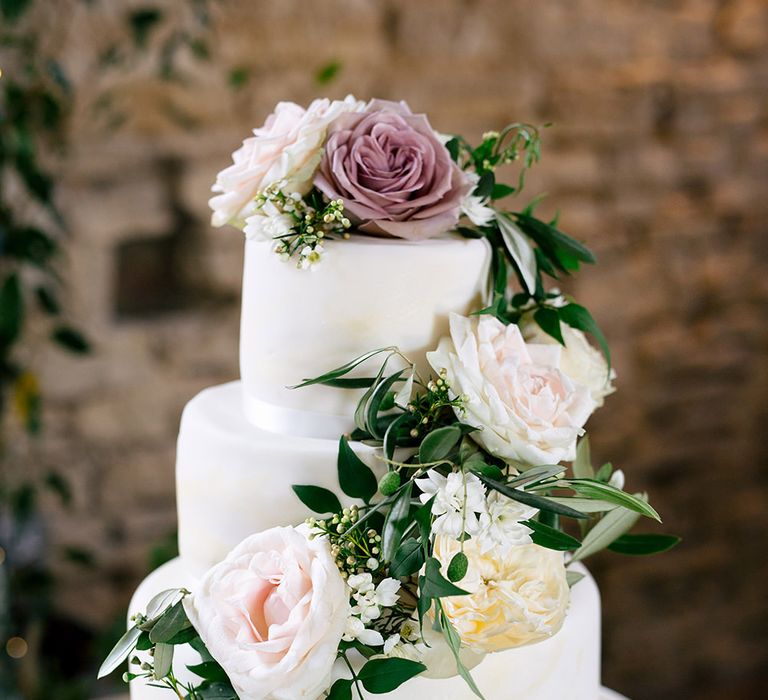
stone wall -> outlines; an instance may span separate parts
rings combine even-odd
[[[64,60],[80,95],[72,123],[72,150],[61,175],[60,202],[74,232],[68,246],[69,306],[95,342],[95,356],[82,362],[52,352],[43,358],[47,429],[39,460],[61,467],[75,486],[75,511],[49,506],[53,540],[94,547],[98,566],[90,575],[66,566],[60,604],[98,624],[121,608],[147,568],[148,550],[174,529],[174,444],[181,408],[200,388],[236,377],[242,240],[235,230],[213,230],[208,226],[207,189],[235,146],[280,98],[306,102],[318,94],[397,97],[430,114],[435,127],[475,137],[512,120],[556,123],[546,134],[543,163],[529,180],[529,193],[550,192],[542,211],[562,210],[562,228],[589,243],[601,260],[568,287],[593,311],[612,343],[620,390],[592,422],[593,451],[627,471],[632,488],[650,490],[669,530],[686,538],[674,553],[650,559],[599,558],[592,564],[604,594],[604,680],[634,698],[753,698],[758,693],[758,670],[768,664],[764,536],[768,524],[762,430],[768,415],[768,279],[762,267],[768,260],[768,6],[761,0],[345,0],[214,3],[207,62],[180,51],[177,81],[157,78],[157,48],[173,29],[191,23],[189,3],[161,3],[168,16],[150,36],[150,51],[113,68],[96,70],[96,61],[123,32],[125,13],[140,5],[126,0],[100,4],[69,3],[70,23],[57,23]],[[316,71],[334,60],[341,67],[332,83],[318,85]],[[55,22],[55,1],[44,19]]]

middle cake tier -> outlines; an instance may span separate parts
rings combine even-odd
[[[293,484],[313,484],[338,492],[337,471],[338,440],[289,436],[263,430],[248,420],[243,410],[241,381],[236,381],[204,390],[190,401],[183,412],[178,441],[176,468],[179,541],[180,554],[189,570],[197,576],[222,559],[248,535],[276,526],[298,525],[309,515],[306,506],[301,503],[291,488]],[[357,453],[380,477],[386,470],[384,464],[374,457],[374,449],[355,444]]]

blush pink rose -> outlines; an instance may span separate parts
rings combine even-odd
[[[280,102],[261,128],[254,129],[253,136],[246,139],[238,150],[233,153],[233,163],[219,173],[212,189],[217,194],[209,200],[213,226],[221,226],[227,223],[242,226],[243,221],[252,213],[254,197],[269,186],[278,183],[284,192],[305,194],[311,187],[314,174],[320,161],[327,125],[342,113],[362,110],[364,103],[350,96],[342,100],[316,99],[306,109],[292,102]]]
[[[287,527],[277,527],[248,537],[204,576],[199,586],[184,603],[187,614],[212,655],[225,670],[240,698],[251,700],[307,700],[319,697],[330,686],[331,672],[349,613],[349,594],[324,538],[308,539],[304,530]]]
[[[453,161],[448,151],[432,129],[425,115],[412,113],[404,102],[372,100],[363,112],[344,114],[331,123],[320,167],[315,178],[315,185],[330,199],[342,198],[349,218],[364,232],[415,240],[426,239],[450,230],[456,225],[461,212],[461,204],[473,185]]]
[[[438,373],[443,370],[452,390],[463,398],[464,411],[457,413],[463,421],[480,429],[470,435],[492,454],[517,463],[521,467],[572,461],[575,457],[577,438],[584,432],[583,426],[596,407],[588,388],[563,371],[561,345],[525,343],[518,325],[506,325],[488,315],[473,319],[450,314],[450,338],[441,339],[438,349],[426,355],[430,364]]]

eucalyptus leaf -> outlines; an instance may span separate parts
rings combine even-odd
[[[550,498],[539,496],[521,489],[510,487],[505,484],[486,477],[482,475],[478,475],[482,482],[488,487],[512,499],[541,510],[553,512],[568,517],[579,519],[586,519],[589,517],[581,512],[566,505],[564,505]]]
[[[166,677],[171,671],[174,653],[174,646],[161,642],[159,642],[155,645],[153,659],[154,663],[153,678],[156,680],[160,680]]]
[[[177,588],[163,591],[155,595],[149,602],[146,609],[145,615],[148,620],[152,620],[165,610],[175,603],[182,594],[182,590]]]
[[[537,268],[536,256],[529,240],[509,215],[504,213],[497,213],[496,220],[507,251],[514,262],[526,289],[530,294],[534,294],[536,290]]]
[[[439,428],[432,431],[423,439],[419,451],[419,461],[423,464],[437,462],[445,459],[461,439],[463,434],[460,428],[452,425]]]
[[[581,497],[593,498],[615,503],[623,507],[660,522],[661,518],[655,509],[643,499],[623,491],[609,484],[590,479],[565,479],[559,483],[574,490]]]
[[[681,538],[676,536],[664,534],[658,534],[645,533],[641,534],[628,534],[620,536],[607,546],[610,551],[626,555],[647,555],[659,553],[666,551],[677,545]]]
[[[123,663],[134,649],[139,638],[143,632],[136,626],[129,629],[117,642],[101,666],[97,674],[97,678],[102,678],[110,674]]]
[[[575,551],[571,559],[572,562],[579,561],[605,548],[630,529],[640,517],[638,513],[621,508],[617,508],[606,514],[585,536],[579,549]]]

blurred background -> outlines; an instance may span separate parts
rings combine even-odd
[[[1,698],[83,700],[125,691],[117,681],[94,683],[95,669],[124,624],[125,607],[135,586],[152,568],[175,554],[174,447],[182,407],[198,390],[236,377],[243,236],[235,230],[211,230],[207,205],[210,185],[237,145],[282,99],[306,103],[316,96],[405,99],[440,131],[464,134],[470,141],[513,120],[555,124],[544,133],[543,162],[532,172],[524,198],[547,191],[543,213],[561,211],[560,226],[595,250],[600,265],[583,271],[567,288],[594,313],[611,342],[619,389],[591,423],[593,455],[624,469],[634,490],[649,490],[668,531],[685,537],[677,550],[649,559],[599,555],[591,564],[603,592],[604,682],[636,700],[754,698],[761,695],[768,666],[766,422],[768,418],[768,249],[768,5],[762,0],[260,0],[0,0],[0,669]]]

